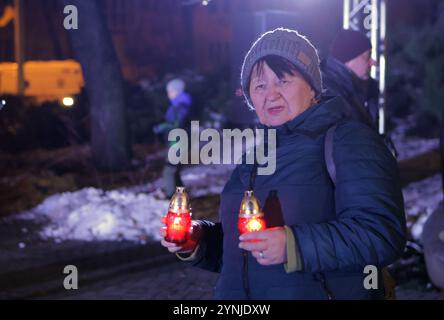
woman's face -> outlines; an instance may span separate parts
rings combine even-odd
[[[281,125],[293,119],[311,106],[315,93],[299,72],[293,71],[295,75],[284,74],[283,78],[279,79],[269,66],[264,61],[262,73],[258,74],[258,64],[253,68],[251,80],[249,88],[250,97],[260,122],[264,125],[269,126],[276,126]]]

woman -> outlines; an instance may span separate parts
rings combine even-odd
[[[277,130],[276,172],[269,176],[255,176],[255,166],[243,164],[237,166],[221,194],[220,223],[195,221],[190,241],[181,247],[162,240],[162,244],[182,259],[202,268],[221,273],[215,291],[215,298],[222,299],[383,299],[384,292],[382,283],[378,283],[378,290],[364,288],[365,266],[372,265],[381,268],[395,261],[401,254],[405,241],[405,223],[402,194],[399,186],[396,162],[374,130],[344,116],[344,103],[339,97],[329,98],[323,97],[318,55],[310,42],[296,31],[280,28],[264,34],[255,42],[245,57],[241,75],[241,83],[247,104],[255,110],[262,127]],[[237,214],[244,191],[250,188],[250,181],[254,181],[253,189],[263,208],[268,229],[239,236],[237,229]],[[336,170],[335,184],[331,179],[325,164],[324,149],[326,132],[335,125],[333,141],[333,158]],[[244,249],[250,253],[245,262],[242,253]]]

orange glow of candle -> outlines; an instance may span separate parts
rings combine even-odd
[[[166,216],[163,220],[166,225],[166,232],[165,241],[172,242],[177,244],[181,244],[187,241],[192,226],[191,211],[189,206],[189,202],[188,197],[183,187],[177,187],[176,192],[173,196],[170,202],[169,211]]]
[[[240,234],[245,234],[243,233],[265,230],[266,228],[266,223],[258,201],[253,194],[253,191],[246,191],[240,207],[238,223],[238,229]]]
[[[252,217],[250,218],[239,218],[238,227],[240,234],[257,231],[265,230],[266,228],[265,220],[261,217]]]
[[[188,213],[180,213],[168,212],[166,219],[167,231],[165,239],[169,242],[173,242],[179,244],[186,242],[191,225],[191,215]]]

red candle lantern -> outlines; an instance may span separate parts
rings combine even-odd
[[[177,244],[181,244],[187,241],[190,231],[192,224],[191,215],[191,209],[189,206],[189,199],[184,187],[177,187],[175,193],[171,199],[167,216],[164,219],[166,226],[166,232],[165,241],[172,242]]]
[[[246,191],[242,200],[239,213],[238,227],[240,234],[243,234],[249,232],[265,230],[266,229],[266,225],[263,212],[261,211],[259,202],[255,196],[253,195],[253,191]]]

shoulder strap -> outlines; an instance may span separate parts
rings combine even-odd
[[[336,167],[334,161],[333,155],[334,135],[335,131],[337,127],[337,123],[328,129],[325,136],[324,145],[324,157],[327,170],[331,179],[333,183],[333,185],[336,185]]]
[[[257,174],[257,167],[258,165],[255,158],[254,162],[251,173],[250,173],[249,190],[254,190],[255,182]]]

